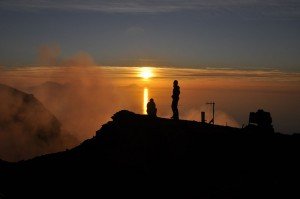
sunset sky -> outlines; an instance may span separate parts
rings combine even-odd
[[[201,111],[205,111],[209,119],[211,115],[211,107],[205,104],[212,101],[216,101],[216,124],[240,127],[248,123],[249,112],[261,109],[271,112],[275,130],[287,133],[300,132],[299,118],[300,114],[300,2],[296,0],[230,0],[226,1],[216,0],[98,0],[73,1],[67,0],[0,0],[0,82],[33,94],[61,121],[66,128],[82,139],[88,138],[117,111],[126,109],[139,113],[145,113],[145,103],[153,97],[158,107],[158,116],[171,118],[171,96],[173,79],[178,79],[181,90],[179,105],[180,118],[199,121]]]
[[[124,109],[145,115],[145,106],[150,98],[154,98],[158,109],[158,116],[170,118],[172,114],[171,106],[172,84],[174,79],[178,79],[181,90],[179,105],[180,118],[184,119],[200,121],[200,111],[206,111],[208,121],[212,116],[212,109],[206,102],[216,101],[216,124],[240,127],[248,124],[249,113],[262,109],[271,113],[275,130],[285,133],[291,133],[300,132],[300,126],[298,120],[300,113],[299,109],[300,103],[300,73],[283,72],[276,70],[261,70],[221,69],[194,69],[155,67],[144,67],[80,66],[75,67],[69,66],[48,67],[19,67],[0,70],[0,82],[33,94],[70,130],[79,131],[75,134],[81,138],[87,138],[93,135],[100,125],[108,121],[115,112]]]
[[[52,43],[59,45],[61,49],[61,57],[67,57],[79,51],[83,51],[91,55],[98,65],[118,65],[134,66],[144,65],[192,67],[215,67],[272,68],[296,71],[300,71],[300,2],[296,0],[230,0],[226,1],[214,0],[97,0],[72,1],[68,0],[1,0],[0,5],[0,65],[8,66],[35,65],[37,48],[42,45]]]

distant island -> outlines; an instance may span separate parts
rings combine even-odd
[[[109,196],[154,197],[197,196],[205,198],[229,198],[280,197],[287,198],[291,194],[297,194],[300,174],[300,164],[298,160],[300,145],[300,136],[296,134],[292,135],[265,132],[261,129],[251,128],[235,128],[227,126],[221,126],[193,121],[179,120],[178,121],[162,118],[154,118],[123,110],[113,115],[112,120],[105,124],[96,133],[94,137],[85,141],[75,148],[57,153],[45,155],[28,160],[15,163],[0,161],[0,197],[5,198],[32,197],[36,198],[45,196],[50,197],[68,197],[83,196],[87,198],[94,196],[101,197]]]

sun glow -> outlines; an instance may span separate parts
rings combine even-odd
[[[142,67],[140,70],[140,77],[144,79],[149,79],[149,78],[153,77],[153,73],[151,68],[149,67]]]

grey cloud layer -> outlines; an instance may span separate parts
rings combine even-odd
[[[288,18],[300,18],[300,0],[263,0],[265,1],[257,0],[226,0],[228,1],[220,0],[121,0],[81,0],[74,1],[68,0],[2,0],[0,3],[0,8],[4,9],[23,10],[41,10],[45,9],[52,10],[86,11],[104,12],[111,13],[155,13],[172,12],[192,10],[197,11],[202,11],[216,14],[229,13],[235,14],[246,17],[265,17]]]

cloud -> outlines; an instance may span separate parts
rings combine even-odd
[[[300,72],[290,72],[272,69],[254,69],[232,68],[193,68],[159,67],[151,67],[156,79],[167,79],[171,78],[188,79],[194,79],[205,78],[207,79],[226,78],[229,80],[237,79],[258,80],[270,81],[285,82],[300,82]],[[109,76],[122,77],[134,78],[134,77],[138,78],[138,72],[140,71],[140,67],[115,67],[107,66],[109,67],[102,66],[102,72]]]
[[[111,13],[160,13],[184,11],[188,11],[192,10],[197,11],[201,11],[204,13],[209,13],[213,15],[221,15],[231,13],[246,18],[258,17],[263,18],[267,17],[284,18],[300,18],[300,2],[296,0],[268,0],[264,1],[254,0],[229,0],[225,1],[219,0],[144,0],[125,0],[121,1],[117,0],[98,0],[100,1],[90,0],[75,1],[67,0],[2,0],[0,3],[0,8],[20,10],[57,10],[80,11],[89,11]]]

